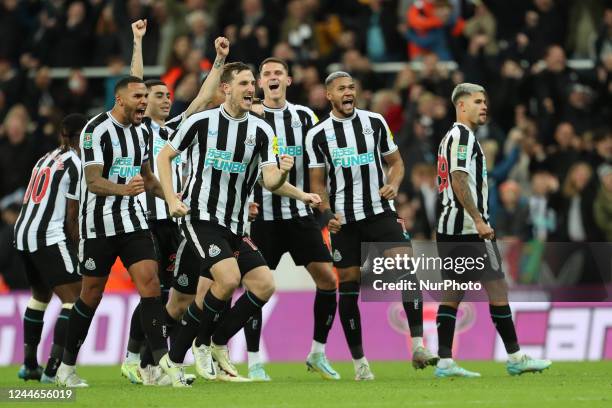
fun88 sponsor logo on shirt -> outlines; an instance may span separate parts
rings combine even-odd
[[[355,147],[346,147],[344,148],[336,148],[332,150],[332,162],[335,167],[342,167],[346,168],[354,166],[358,166],[367,165],[374,162],[374,152],[369,152],[358,154]]]
[[[134,159],[131,157],[120,157],[114,159],[113,164],[109,171],[109,176],[113,176],[116,175],[123,178],[130,178],[140,174],[141,169],[140,166],[133,166]]]
[[[278,147],[278,154],[281,155],[288,155],[296,157],[304,155],[303,154],[303,147],[301,146],[295,146],[287,145],[286,143],[286,139],[284,138],[279,138],[277,139]]]
[[[167,141],[163,139],[159,138],[155,138],[154,140],[153,147],[153,153],[156,158],[158,154],[160,154],[159,153],[167,143]],[[179,155],[173,159],[173,162],[177,165],[181,163],[181,156]]]
[[[244,173],[247,167],[247,163],[237,162],[232,161],[233,153],[230,151],[220,150],[213,148],[208,148],[207,150],[205,162],[205,168],[213,167],[214,169],[231,173]]]

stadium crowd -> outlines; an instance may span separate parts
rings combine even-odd
[[[476,132],[486,154],[491,220],[498,237],[509,241],[592,242],[612,240],[612,12],[612,2],[597,0],[285,0],[1,0],[0,5],[0,205],[0,274],[10,288],[28,287],[12,245],[12,231],[33,164],[42,154],[58,145],[57,129],[62,116],[75,112],[92,115],[112,106],[114,85],[129,65],[133,46],[130,22],[144,17],[149,21],[143,45],[146,66],[164,66],[162,78],[174,94],[173,112],[182,112],[195,96],[214,56],[213,39],[222,34],[233,44],[228,61],[243,61],[256,66],[269,55],[281,58],[289,63],[293,80],[287,99],[310,107],[321,119],[330,112],[323,80],[330,64],[337,64],[355,77],[359,85],[358,106],[383,114],[394,134],[406,167],[406,176],[396,206],[414,237],[429,239],[432,235],[437,206],[436,163],[438,144],[455,119],[450,94],[454,86],[463,81],[481,84],[488,90],[490,121]],[[395,73],[373,69],[376,63],[411,61]],[[106,66],[109,74],[101,78],[85,76],[83,67]],[[69,68],[67,77],[53,77],[51,68]],[[574,69],[568,65],[568,59],[593,62]],[[456,69],[448,69],[450,60],[456,62]]]

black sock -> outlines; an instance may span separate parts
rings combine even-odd
[[[403,307],[407,318],[410,331],[411,337],[423,337],[423,320],[422,299],[416,298],[413,300],[403,302]]]
[[[68,326],[68,321],[71,311],[69,308],[62,308],[55,324],[53,343],[48,361],[45,370],[45,374],[49,377],[54,377],[61,361],[63,352],[65,346]]]
[[[338,309],[346,340],[350,350],[353,359],[359,359],[364,357],[362,342],[362,337],[360,317],[360,312],[358,304],[358,300],[360,287],[359,282],[354,281],[348,282],[340,282],[339,287],[339,296]]]
[[[247,347],[247,352],[258,352],[260,343],[261,331],[262,317],[262,313],[261,309],[257,309],[255,312],[247,322],[244,327],[244,331]]]
[[[490,313],[493,323],[504,343],[507,353],[514,353],[520,350],[514,324],[512,317],[512,313],[509,305],[499,306],[490,305]]]
[[[202,315],[202,311],[196,304],[195,299],[189,306],[181,318],[181,323],[171,344],[169,355],[171,361],[175,363],[182,363],[187,352],[191,346],[194,339],[197,335]]]
[[[172,341],[176,333],[175,333],[177,329],[178,321],[173,318],[168,312],[166,308],[164,306],[164,316],[166,327],[166,334],[169,341],[172,345]]]
[[[214,333],[211,341],[218,345],[227,345],[229,339],[239,331],[243,327],[250,317],[256,313],[257,309],[261,309],[265,305],[266,301],[259,299],[251,291],[245,291],[245,293],[237,300],[232,308],[227,312]]]
[[[444,305],[441,304],[438,309],[436,320],[437,321],[438,343],[438,354],[440,358],[452,358],[452,349],[455,327],[457,309],[450,306]]]
[[[88,306],[79,298],[75,303],[71,311],[68,323],[68,327],[65,346],[62,361],[64,364],[74,366],[76,362],[79,350],[81,346],[86,339],[91,322],[95,313],[95,309]]]
[[[333,323],[335,316],[337,307],[336,290],[326,290],[317,288],[316,291],[314,303],[314,329],[313,340],[325,344],[327,341],[328,335]]]
[[[28,368],[34,369],[38,367],[37,352],[38,346],[40,342],[43,325],[43,320],[45,311],[37,310],[27,307],[23,317],[24,337],[24,365]]]
[[[141,368],[145,368],[149,365],[155,365],[155,363],[153,355],[151,349],[146,342],[143,342],[141,348],[139,352],[140,356],[140,366]]]
[[[226,305],[226,301],[216,298],[210,289],[208,290],[204,297],[202,311],[202,317],[195,344],[199,346],[203,344],[209,346],[211,337],[220,320]]]
[[[133,353],[139,353],[144,342],[145,338],[142,326],[141,319],[141,307],[139,303],[136,307],[132,313],[130,325],[129,338],[128,340],[127,351]]]
[[[163,307],[160,297],[147,297],[141,299],[141,308],[140,312],[143,331],[145,334],[146,343],[150,347],[153,357],[154,365],[157,365],[162,356],[168,352],[167,341],[165,337],[166,329],[163,314]]]

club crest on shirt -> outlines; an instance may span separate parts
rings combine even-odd
[[[336,141],[336,135],[334,134],[330,134],[332,135],[326,135],[326,140],[327,142],[331,142]]]
[[[249,134],[251,135],[247,135],[244,142],[246,146],[255,146],[256,142],[256,136],[253,134]]]
[[[368,126],[367,125],[364,129],[363,127],[363,134],[367,136],[368,136],[374,133],[373,129]]]
[[[208,137],[214,138],[217,137],[218,133],[218,131],[214,130],[208,130]]]
[[[177,283],[181,286],[185,287],[188,286],[188,276],[185,274],[181,274],[177,279]]]
[[[335,249],[333,253],[333,261],[336,262],[340,262],[342,260],[342,256],[339,250]]]
[[[302,123],[297,119],[296,119],[291,122],[291,127],[294,128],[298,128],[302,126]]]
[[[215,257],[221,253],[221,249],[216,245],[215,244],[211,244],[208,251],[210,257]]]
[[[85,269],[89,270],[91,271],[96,269],[96,265],[94,260],[92,258],[88,258],[85,262],[84,265]]]

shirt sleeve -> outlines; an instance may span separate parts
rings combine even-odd
[[[379,119],[381,120],[383,128],[382,134],[379,140],[381,155],[384,156],[388,155],[398,150],[398,146],[394,143],[394,136],[384,118],[384,117],[380,116]]]
[[[80,196],[80,191],[79,184],[81,171],[81,167],[80,162],[75,162],[74,160],[70,160],[67,164],[66,162],[67,170],[64,176],[67,184],[67,188],[65,193],[65,197],[74,200],[79,200]]]
[[[187,119],[179,126],[177,131],[173,135],[168,143],[176,152],[180,153],[186,150],[192,145],[197,144],[197,139],[198,127],[196,126],[198,119],[198,115],[193,115]]]
[[[182,113],[167,121],[166,120],[165,126],[173,131],[176,131],[179,127],[181,123],[185,120],[185,112],[182,112]]]
[[[84,128],[80,136],[80,144],[81,156],[83,159],[83,167],[95,164],[100,165],[104,165],[103,155],[103,151],[101,143],[101,139],[104,134],[102,127],[95,127],[97,128],[90,129]]]
[[[459,126],[457,126],[458,132],[453,132],[451,135],[452,139],[450,149],[450,172],[458,170],[468,172],[471,164],[475,138],[465,129]]]
[[[305,145],[309,168],[324,167],[325,165],[325,157],[322,150],[321,141],[323,138],[319,136],[324,134],[324,129],[320,128],[318,130],[312,129],[307,133],[305,141]]]
[[[270,165],[277,165],[278,143],[271,126],[262,120],[257,129],[257,136],[259,139],[260,147],[259,151],[260,159],[259,168]]]

